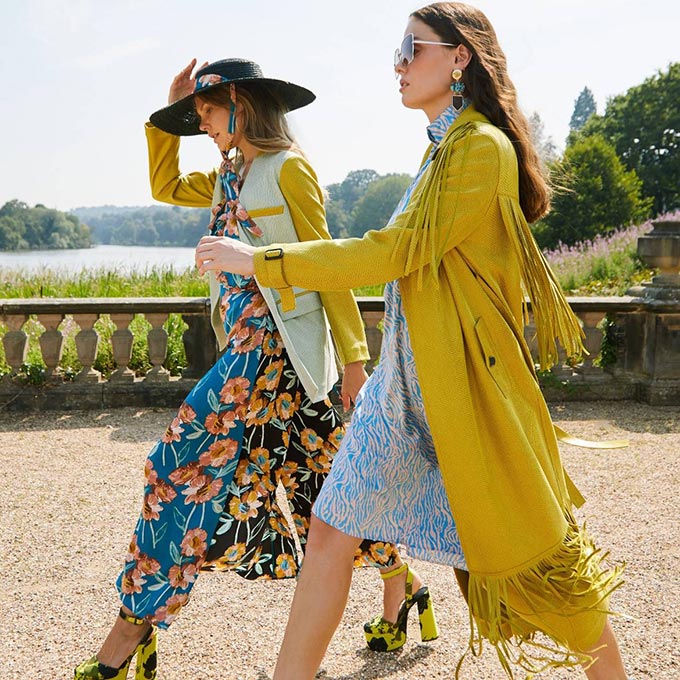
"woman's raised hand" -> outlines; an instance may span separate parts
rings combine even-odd
[[[208,271],[229,272],[246,276],[254,275],[254,268],[253,255],[255,248],[238,240],[227,237],[206,236],[200,239],[195,252],[195,261],[201,275]]]
[[[168,100],[168,105],[193,93],[195,85],[195,79],[192,75],[193,70],[196,65],[197,61],[194,57],[184,69],[177,74],[173,80],[169,91]],[[205,61],[200,68],[205,67],[209,62]]]

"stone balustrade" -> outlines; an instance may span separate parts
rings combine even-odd
[[[5,361],[10,371],[0,379],[0,412],[58,408],[104,408],[122,405],[175,406],[215,361],[217,349],[210,323],[209,301],[204,298],[105,298],[101,299],[0,299],[0,322]],[[680,301],[651,301],[636,297],[617,297],[569,298],[570,305],[583,324],[587,354],[574,365],[564,359],[540,380],[547,399],[637,399],[655,403],[680,403]],[[28,385],[20,374],[26,356],[28,337],[24,327],[31,318],[44,328],[39,337],[40,352],[45,366],[45,384]],[[187,327],[182,338],[187,362],[180,376],[171,376],[165,365],[168,348],[168,337],[164,325],[170,313],[180,314]],[[358,298],[373,364],[379,356],[382,334],[383,298]],[[134,337],[129,325],[137,315],[143,316],[151,327],[146,338],[151,369],[142,376],[136,376],[130,367]],[[100,337],[94,325],[105,314],[116,327],[110,339],[115,369],[106,379],[94,368]],[[65,380],[59,367],[64,344],[63,323],[68,317],[77,328],[74,339],[81,370],[70,380]],[[606,346],[612,363],[602,368],[597,360],[603,345],[605,317],[609,320]],[[526,338],[534,355],[536,351],[531,323],[526,328]]]

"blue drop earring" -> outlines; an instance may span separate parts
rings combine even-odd
[[[453,80],[450,86],[452,93],[452,105],[456,112],[460,112],[462,110],[464,103],[464,99],[463,94],[465,90],[465,86],[462,81],[463,71],[457,68],[452,71],[451,76]]]

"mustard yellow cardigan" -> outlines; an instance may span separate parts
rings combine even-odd
[[[532,669],[532,659],[506,645],[512,640],[522,639],[526,650],[530,630],[541,627],[561,646],[561,663],[574,663],[564,646],[587,648],[597,640],[604,624],[605,597],[617,581],[617,575],[600,568],[598,555],[572,515],[572,498],[579,498],[565,477],[551,420],[535,376],[533,362],[523,336],[523,287],[530,297],[537,327],[542,364],[549,366],[556,356],[554,341],[558,336],[571,355],[581,348],[581,329],[535,244],[519,205],[517,158],[508,137],[472,108],[468,108],[449,129],[405,212],[389,227],[367,233],[361,238],[260,248],[255,253],[255,273],[261,284],[277,288],[285,298],[291,285],[324,291],[399,280],[403,303],[424,403],[448,497],[470,573],[469,600],[471,614],[483,635],[496,645],[502,660],[512,658]]]

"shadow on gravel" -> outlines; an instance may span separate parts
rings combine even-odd
[[[320,680],[373,680],[388,677],[392,671],[401,673],[410,668],[422,663],[434,650],[428,646],[420,645],[406,652],[400,651],[387,654],[371,651],[367,649],[357,651],[357,657],[361,659],[364,664],[362,668],[350,674],[338,676],[328,675],[322,667],[316,677]]]

